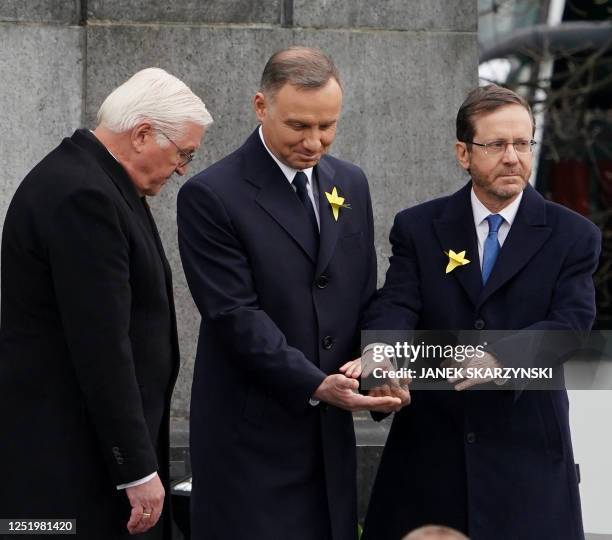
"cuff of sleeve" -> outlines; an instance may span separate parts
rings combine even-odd
[[[145,477],[135,481],[123,484],[118,485],[116,488],[118,490],[122,490],[130,487],[134,487],[145,483],[154,478],[157,474],[157,472],[153,472]]]

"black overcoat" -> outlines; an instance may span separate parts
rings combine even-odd
[[[192,526],[193,539],[308,540],[347,540],[356,538],[355,438],[351,413],[333,407],[309,405],[309,399],[327,374],[334,373],[357,353],[359,341],[359,315],[375,289],[376,271],[371,203],[366,177],[358,167],[326,155],[315,168],[313,176],[318,183],[321,227],[318,250],[306,210],[277,164],[268,153],[256,131],[240,149],[188,181],[178,198],[179,246],[190,289],[202,316],[191,401],[191,456],[193,469]],[[326,197],[335,188],[351,208],[341,208],[336,221]]]
[[[364,540],[394,540],[427,522],[451,526],[468,534],[471,540],[583,540],[583,534],[578,484],[571,442],[567,394],[563,384],[547,390],[532,390],[534,382],[508,390],[493,386],[493,390],[456,392],[449,384],[447,390],[413,392],[411,404],[395,415],[374,486],[365,525]],[[457,193],[416,206],[398,214],[390,236],[393,250],[386,281],[365,316],[363,325],[370,330],[521,330],[491,346],[499,361],[506,367],[540,366],[543,358],[524,336],[534,335],[554,342],[575,332],[589,330],[595,317],[595,294],[593,278],[601,247],[601,233],[591,222],[564,207],[545,200],[532,187],[526,187],[515,218],[485,287],[482,283],[469,183]],[[447,273],[448,251],[463,252],[470,263]]]
[[[168,489],[169,404],[178,368],[178,347],[170,271],[155,225],[144,200],[140,198],[125,170],[88,130],[78,130],[48,155],[25,178],[11,201],[4,225],[1,251],[0,424],[2,430],[0,516],[6,518],[76,518],[79,538],[107,540],[127,536],[128,502],[124,491],[117,491],[116,486],[140,479],[157,470]]]

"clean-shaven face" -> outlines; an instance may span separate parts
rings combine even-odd
[[[314,166],[328,150],[334,139],[342,105],[342,91],[335,78],[330,78],[326,85],[317,89],[302,89],[288,83],[283,86],[273,95],[258,93],[254,100],[254,109],[261,124],[265,142],[273,154],[283,163],[295,169],[305,169]]]
[[[188,165],[180,165],[183,159],[180,152],[189,153],[195,152],[199,148],[204,132],[204,127],[189,122],[185,128],[182,136],[172,140],[175,144],[169,141],[162,148],[157,139],[157,132],[151,131],[147,136],[147,140],[131,175],[137,190],[141,195],[154,196],[158,194],[163,186],[175,172],[181,176],[186,173]]]

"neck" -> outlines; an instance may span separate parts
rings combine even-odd
[[[488,193],[485,193],[472,183],[474,192],[479,201],[493,214],[496,214],[508,206],[514,201],[516,200],[519,195],[518,193],[513,196],[509,198],[504,198],[496,197]]]

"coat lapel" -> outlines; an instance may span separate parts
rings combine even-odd
[[[505,242],[500,252],[488,281],[482,291],[478,303],[480,307],[492,294],[506,283],[522,269],[537,252],[550,236],[552,229],[546,226],[546,212],[544,199],[529,185],[524,191],[520,206]]]
[[[341,226],[340,221],[342,218],[342,209],[337,222],[334,218],[330,206],[325,194],[326,192],[331,193],[334,186],[336,186],[340,196],[346,197],[346,188],[336,179],[334,179],[334,169],[326,161],[322,160],[315,168],[315,172],[318,182],[319,199],[320,237],[319,255],[317,263],[317,275],[321,273],[328,265],[334,252]]]
[[[455,268],[447,277],[451,279],[456,279],[466,292],[473,305],[477,304],[482,288],[482,277],[480,269],[477,239],[470,199],[471,182],[449,198],[447,205],[441,218],[434,221],[433,225],[440,244],[441,249],[444,253],[452,250],[456,252],[466,251],[465,257],[469,260],[469,264]],[[444,261],[448,262],[448,258],[444,254]]]
[[[313,234],[310,219],[306,211],[286,177],[264,147],[259,136],[258,129],[248,139],[242,149],[246,156],[245,178],[250,182],[258,187],[259,191],[255,198],[256,203],[274,219],[291,237],[298,244],[314,264],[317,260],[318,244],[317,238]]]

